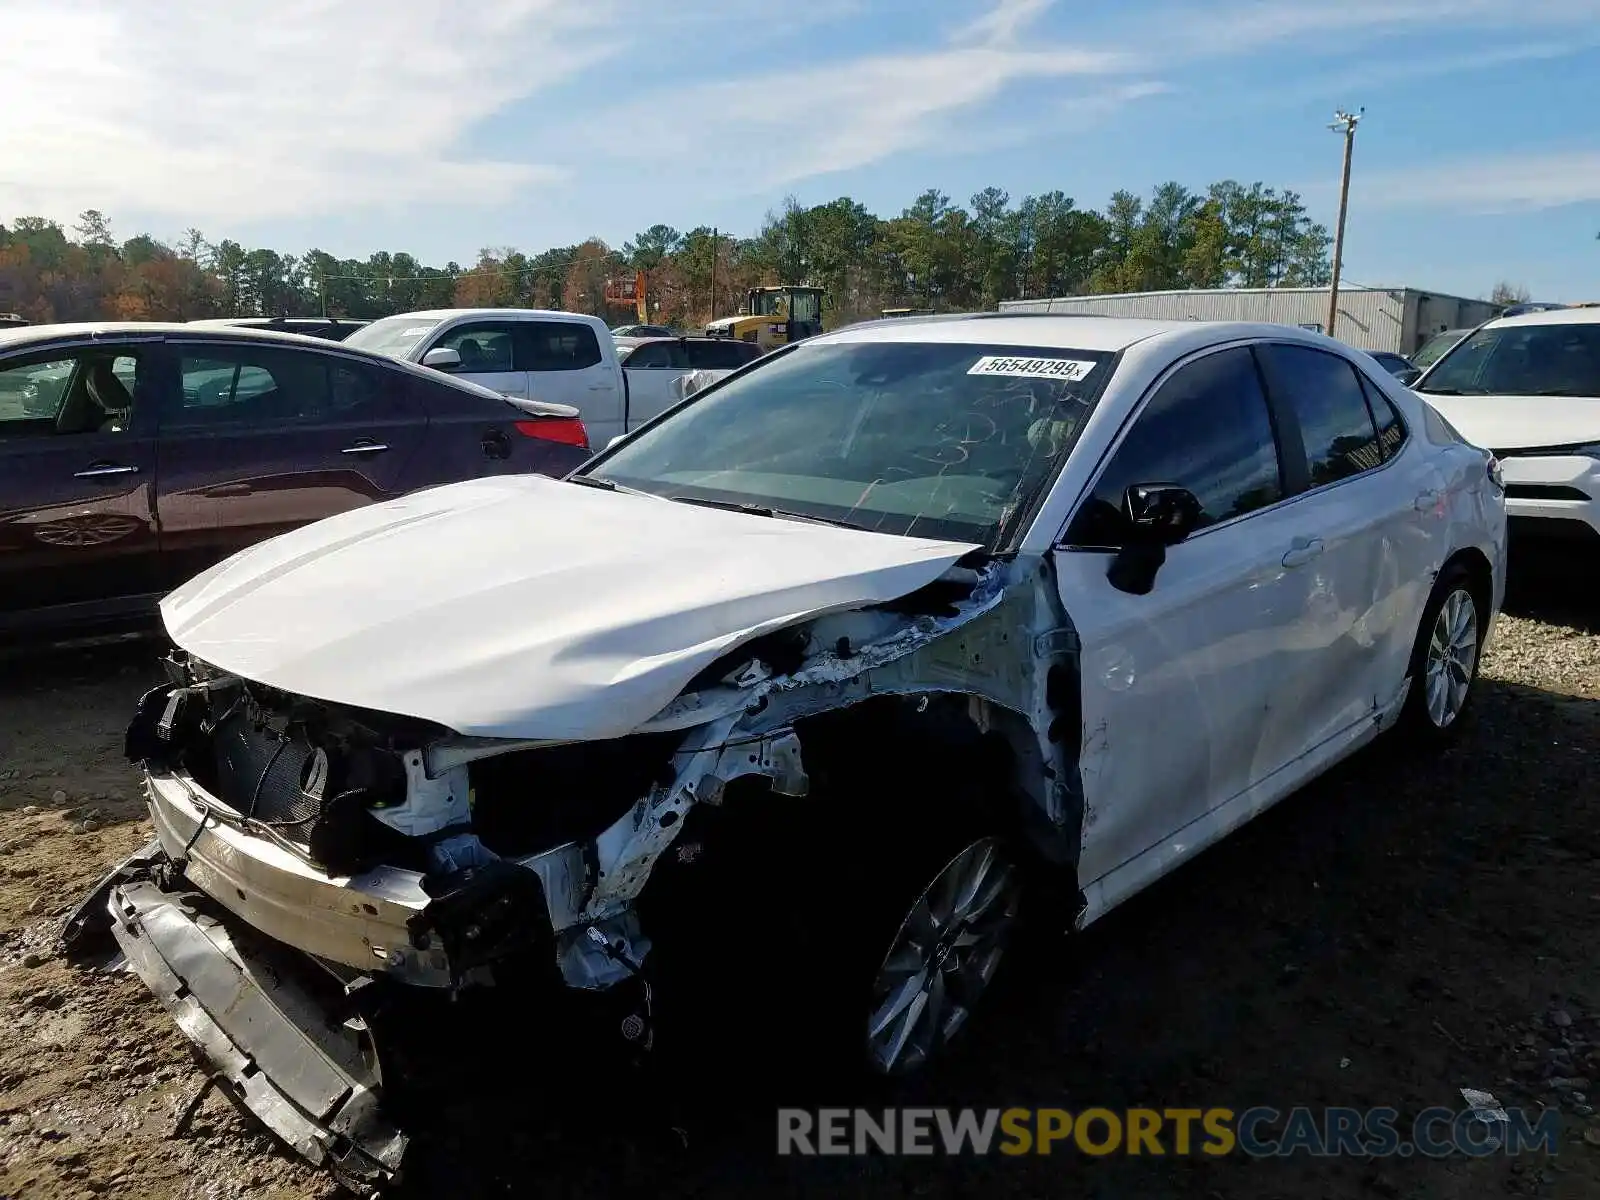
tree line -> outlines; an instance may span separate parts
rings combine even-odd
[[[21,217],[0,228],[0,311],[13,311],[37,323],[98,319],[181,320],[215,316],[332,315],[371,318],[423,308],[485,306],[560,308],[628,321],[630,311],[606,302],[607,281],[643,273],[652,321],[691,326],[734,311],[747,288],[765,283],[813,283],[827,289],[825,317],[829,326],[876,315],[885,308],[990,309],[1006,299],[1187,288],[1313,286],[1328,283],[1330,237],[1293,191],[1225,180],[1198,192],[1176,182],[1161,183],[1147,198],[1119,190],[1101,211],[1080,207],[1060,190],[1013,200],[1000,188],[985,188],[962,207],[941,191],[927,190],[897,216],[883,219],[848,197],[807,208],[791,198],[749,238],[701,227],[685,232],[657,223],[615,249],[599,238],[531,254],[512,248],[484,248],[473,263],[428,266],[406,252],[379,251],[364,259],[338,258],[318,248],[295,254],[209,239],[192,227],[173,245],[143,233],[119,242],[104,213],[87,210],[69,230],[43,217]]]

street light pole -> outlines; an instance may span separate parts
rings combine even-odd
[[[1336,323],[1338,311],[1338,295],[1341,271],[1352,157],[1356,128],[1364,113],[1364,108],[1352,114],[1342,110],[1336,111],[1334,122],[1328,127],[1336,132],[1342,131],[1345,139],[1339,205],[1333,254],[1327,331],[1330,336],[1336,336]]]

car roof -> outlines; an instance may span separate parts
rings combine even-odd
[[[1509,327],[1577,324],[1600,324],[1600,308],[1568,308],[1527,312],[1515,316],[1495,318],[1481,328],[1498,328]]]
[[[142,335],[150,336],[207,337],[269,341],[284,341],[301,347],[311,343],[327,348],[328,342],[277,329],[224,322],[86,322],[33,325],[0,330],[0,348],[13,349],[33,342],[44,343],[60,340],[79,340],[99,338],[118,338]]]
[[[743,345],[748,346],[753,344],[726,337],[714,337],[705,335],[685,334],[673,334],[669,335],[642,335],[628,338],[634,348],[644,345],[658,343],[687,342]]]
[[[881,342],[931,342],[1002,345],[1116,352],[1152,338],[1170,334],[1200,344],[1237,338],[1266,337],[1325,345],[1333,340],[1323,335],[1292,326],[1242,322],[1219,322],[1110,317],[1088,314],[1008,313],[975,313],[893,318],[863,322],[812,338],[810,342],[832,343]]]
[[[256,326],[206,325],[196,322],[89,322],[0,328],[0,353],[24,352],[34,347],[45,349],[58,342],[73,345],[103,339],[110,341],[131,337],[159,338],[169,336],[179,340],[230,343],[280,344],[330,355],[356,359],[407,372],[422,379],[496,398],[505,398],[492,389],[383,354],[318,337]]]
[[[369,323],[368,319],[338,316],[278,316],[274,317],[252,316],[219,318],[198,318],[189,320],[184,324],[213,327],[268,327],[278,325],[361,325]]]
[[[477,318],[495,318],[512,320],[555,319],[578,322],[604,324],[598,317],[569,311],[510,307],[496,308],[455,308],[423,310],[392,314],[392,319],[415,319],[448,320],[466,317]]]

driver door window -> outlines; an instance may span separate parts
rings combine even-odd
[[[1285,490],[1268,402],[1250,349],[1241,347],[1210,354],[1183,366],[1170,376],[1140,413],[1067,530],[1066,544],[1081,549],[1117,548],[1126,541],[1123,499],[1127,488],[1135,484],[1168,483],[1188,488],[1201,502],[1200,529],[1257,511],[1284,498]]]
[[[29,437],[126,432],[132,423],[134,395],[141,380],[138,361],[133,355],[98,353],[30,363],[0,371],[0,440]]]
[[[459,366],[446,368],[450,373],[469,375],[491,373],[503,373],[515,370],[513,328],[508,325],[478,323],[460,326],[448,332],[435,343],[433,348],[444,348],[456,350],[462,360]]]

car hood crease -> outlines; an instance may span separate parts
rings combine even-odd
[[[465,735],[560,740],[620,737],[661,711],[703,667],[741,642],[824,613],[890,601],[931,583],[976,545],[901,537],[678,504],[655,498],[588,489],[537,476],[503,476],[440,487],[336,516],[246,550],[176,589],[161,605],[167,631],[177,645],[217,667],[289,693],[436,722]]]

